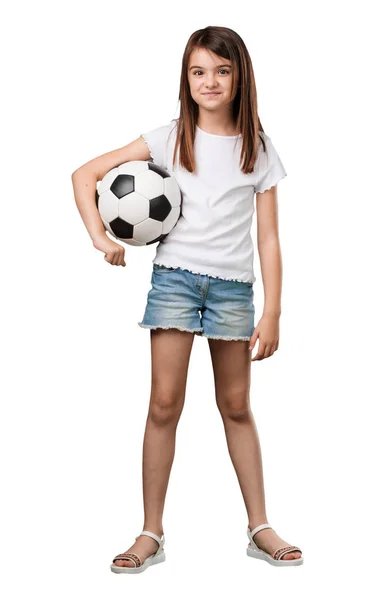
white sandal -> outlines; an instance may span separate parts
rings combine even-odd
[[[161,538],[157,535],[149,531],[143,530],[139,535],[146,535],[153,538],[158,542],[159,546],[158,550],[152,555],[146,558],[142,565],[141,560],[137,554],[130,552],[119,554],[113,559],[113,563],[117,560],[125,559],[133,562],[135,566],[133,567],[121,567],[114,564],[111,564],[111,570],[115,573],[141,573],[150,566],[151,566],[165,561],[166,557],[163,549],[165,541],[164,533]],[[135,539],[138,539],[138,535]]]
[[[281,547],[274,552],[272,556],[267,552],[259,548],[254,541],[253,538],[256,533],[267,528],[273,528],[268,524],[263,524],[256,527],[251,531],[247,527],[247,532],[250,542],[247,548],[247,555],[254,558],[265,560],[270,564],[276,566],[297,566],[303,564],[303,558],[301,549],[295,546]],[[281,560],[283,556],[289,552],[292,552],[297,551],[301,552],[301,557],[294,559]]]

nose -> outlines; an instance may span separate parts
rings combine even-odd
[[[207,90],[212,90],[210,89],[216,88],[216,84],[215,77],[212,73],[212,75],[208,74],[206,79],[205,86]]]

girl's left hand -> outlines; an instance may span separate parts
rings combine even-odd
[[[279,317],[263,316],[259,321],[250,340],[249,346],[249,350],[253,349],[258,338],[259,338],[259,342],[258,351],[255,357],[251,359],[251,361],[260,360],[270,357],[278,349],[279,341]]]

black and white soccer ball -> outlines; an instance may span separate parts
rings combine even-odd
[[[165,169],[150,161],[130,161],[112,169],[103,177],[96,190],[96,204],[105,228],[109,233],[121,241],[136,246],[142,246],[152,244],[160,241],[166,237],[176,224],[182,212],[182,194],[175,178]]]

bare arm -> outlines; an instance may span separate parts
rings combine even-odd
[[[94,244],[96,239],[104,235],[106,236],[106,231],[99,213],[97,209],[95,200],[97,179],[96,174],[88,168],[82,168],[73,174],[72,177],[75,201],[81,217]]]
[[[145,161],[151,158],[150,153],[142,137],[141,136],[125,146],[102,155],[86,163],[77,169],[72,175],[72,181],[75,200],[78,210],[91,238],[93,243],[104,236],[108,239],[106,235],[104,226],[96,206],[95,198],[97,181],[102,180],[105,175],[113,168],[128,161],[143,160]]]
[[[264,304],[263,315],[279,318],[281,313],[282,264],[281,252],[279,239],[278,224],[277,186],[273,186],[272,188],[256,195],[257,205],[257,227],[258,249],[260,260],[264,291]]]

